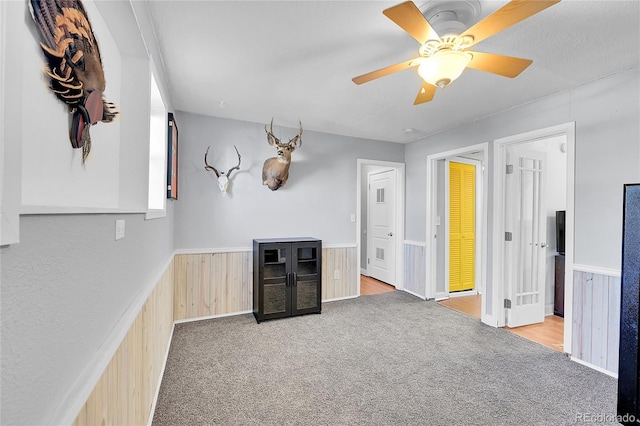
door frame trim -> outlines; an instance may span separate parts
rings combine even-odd
[[[357,256],[357,296],[361,296],[361,281],[360,277],[361,265],[361,238],[362,220],[361,216],[362,206],[362,172],[363,166],[368,165],[381,166],[396,169],[396,242],[395,246],[396,250],[396,258],[395,285],[397,290],[402,290],[405,288],[404,279],[404,243],[405,231],[404,227],[405,219],[405,163],[365,159],[357,158],[356,201],[356,234]]]
[[[504,219],[504,199],[505,181],[503,172],[506,166],[505,156],[507,146],[526,143],[541,139],[545,139],[556,136],[566,136],[567,150],[567,189],[565,235],[565,284],[564,351],[570,354],[572,337],[572,305],[573,283],[574,243],[574,227],[575,151],[575,121],[545,128],[493,140],[493,182],[492,191],[493,195],[492,248],[493,257],[492,266],[492,312],[503,313],[494,316],[497,321],[496,326],[501,327],[506,324],[503,303],[506,292],[503,274],[504,270],[503,260],[504,254],[503,245]]]

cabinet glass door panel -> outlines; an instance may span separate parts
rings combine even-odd
[[[317,257],[316,252],[316,248],[314,247],[298,247],[297,252],[298,261],[299,260],[315,260]]]
[[[266,245],[261,247],[260,251],[261,263],[262,267],[261,276],[263,287],[259,301],[263,315],[268,318],[275,318],[291,315],[291,280],[290,276],[291,252],[286,246],[278,245]]]
[[[318,287],[317,280],[306,281],[298,279],[296,287],[296,306],[297,310],[300,310],[317,308],[318,304]]]
[[[294,274],[293,301],[293,312],[300,314],[306,312],[314,312],[319,308],[321,301],[321,296],[319,293],[321,288],[318,284],[320,279],[320,263],[321,249],[319,244],[299,243],[293,243],[293,270]]]
[[[283,264],[277,263],[279,264],[269,264],[271,265],[264,264],[264,278],[286,278],[286,263],[281,263]]]
[[[318,273],[317,249],[314,247],[298,247],[297,250],[296,257],[297,261],[295,266],[296,268],[296,273],[299,275],[314,275]]]
[[[264,298],[263,307],[263,313],[266,315],[280,313],[287,313],[287,301],[286,282],[282,283],[269,284],[265,283],[263,289]]]
[[[264,278],[285,278],[287,273],[287,254],[285,249],[272,248],[274,249],[265,249],[263,252]]]

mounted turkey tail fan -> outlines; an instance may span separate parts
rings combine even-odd
[[[456,8],[463,6],[479,9],[479,1],[434,2],[434,8],[428,8],[424,15],[412,1],[408,1],[384,10],[383,14],[393,21],[421,44],[418,56],[405,62],[393,65],[353,78],[353,82],[359,85],[405,69],[417,67],[417,72],[424,81],[414,102],[415,105],[431,101],[437,88],[444,88],[461,75],[465,68],[470,68],[512,78],[517,76],[532,63],[532,60],[489,53],[485,53],[467,50],[477,43],[559,2],[561,0],[513,0],[484,19],[465,30],[443,23],[446,27],[441,38],[425,15],[430,15],[441,20],[448,15],[456,16]],[[455,20],[451,22],[461,24]]]
[[[119,114],[114,104],[104,100],[103,95],[106,85],[100,51],[87,15],[82,3],[78,0],[30,0],[29,4],[32,17],[40,32],[41,38],[40,44],[46,63],[45,73],[50,80],[50,88],[57,98],[67,105],[71,114],[71,121],[69,131],[70,142],[74,148],[83,148],[83,163],[91,149],[90,126],[100,121],[111,122]]]

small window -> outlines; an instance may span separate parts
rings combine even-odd
[[[150,121],[149,144],[149,174],[147,219],[162,217],[166,216],[166,179],[167,149],[167,111],[155,78],[152,71],[151,76],[150,99]]]

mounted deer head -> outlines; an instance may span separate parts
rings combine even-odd
[[[287,143],[281,143],[279,139],[273,134],[273,120],[272,118],[270,130],[265,126],[265,131],[267,134],[268,143],[272,146],[277,149],[277,156],[269,158],[264,163],[262,175],[263,185],[267,185],[273,192],[285,184],[288,178],[291,159],[291,155],[294,150],[302,145],[302,141],[301,137],[303,132],[300,121],[299,124],[299,133]]]
[[[238,158],[238,164],[230,169],[226,172],[220,172],[214,167],[208,164],[207,160],[207,156],[209,151],[210,146],[208,147],[204,157],[205,165],[205,170],[212,170],[216,174],[217,178],[217,182],[220,190],[223,196],[226,196],[230,181],[228,180],[233,170],[240,170],[241,156],[238,151],[236,146],[234,145]]]

